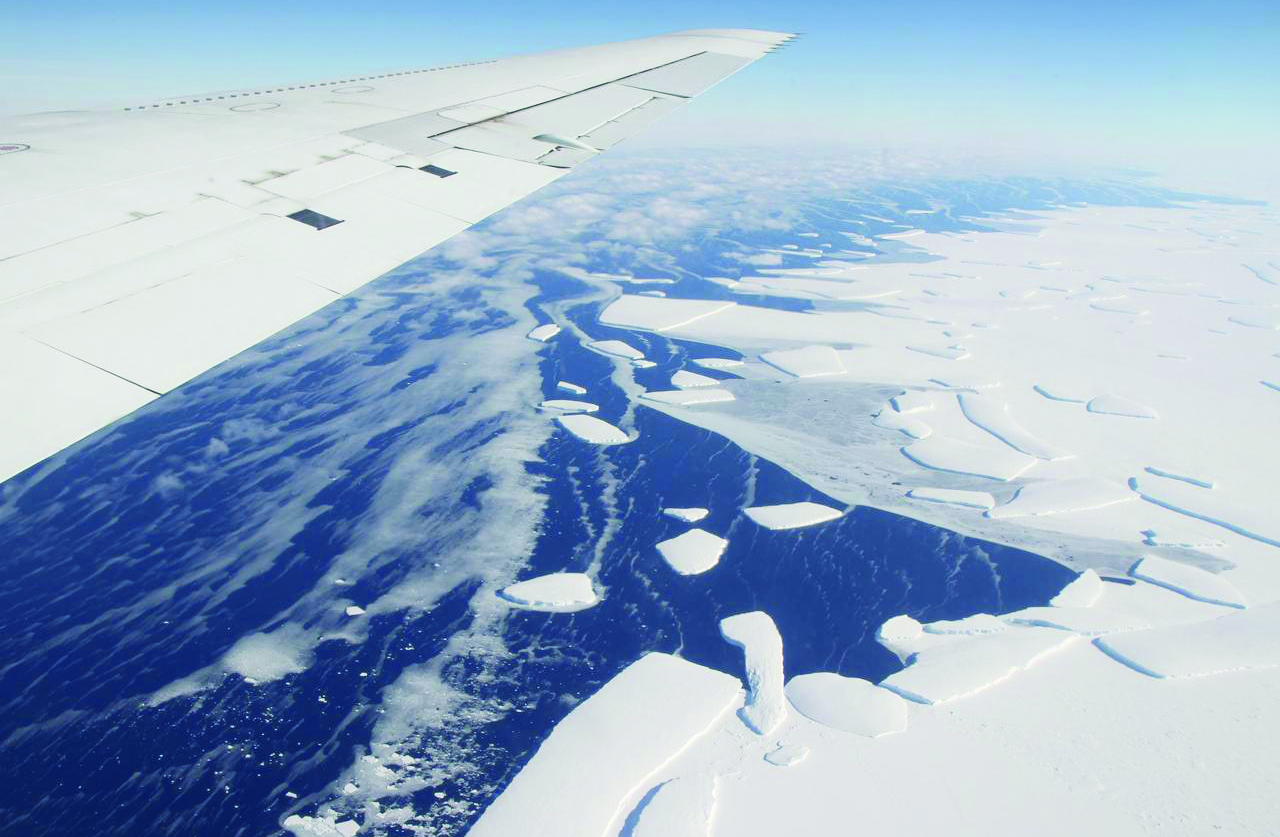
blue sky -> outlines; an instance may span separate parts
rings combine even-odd
[[[996,2],[944,3],[927,0],[897,7],[822,0],[715,2],[704,0],[543,4],[497,0],[488,3],[388,2],[368,4],[317,2],[139,2],[124,4],[10,1],[0,31],[0,111],[11,113],[322,77],[393,67],[420,66],[613,40],[687,28],[742,26],[804,32],[804,39],[732,80],[664,127],[655,140],[742,144],[847,141],[858,145],[1159,167],[1263,165],[1280,139],[1280,3],[1227,0],[1223,2]]]

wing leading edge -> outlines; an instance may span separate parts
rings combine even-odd
[[[795,36],[754,30],[703,30],[470,64],[172,99],[124,107],[0,119],[0,408],[0,481],[5,480],[549,183]]]

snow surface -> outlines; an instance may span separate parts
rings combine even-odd
[[[660,332],[683,326],[733,307],[736,303],[729,301],[663,298],[624,294],[608,306],[599,316],[600,322],[612,326]]]
[[[1123,485],[1096,478],[1078,478],[1062,480],[1029,482],[1023,485],[1009,502],[989,510],[987,516],[995,519],[1057,514],[1095,509],[1138,499],[1137,495]]]
[[[783,744],[766,754],[763,758],[769,763],[778,767],[790,767],[803,761],[809,754],[809,748],[802,745],[789,745]]]
[[[706,517],[709,509],[696,507],[690,507],[688,508],[664,508],[663,513],[675,519],[690,523],[695,523]]]
[[[745,515],[758,525],[771,530],[786,530],[811,526],[839,518],[843,515],[843,511],[820,504],[806,501],[795,503],[752,507],[744,509]]]
[[[941,471],[984,477],[1007,482],[1019,476],[1036,464],[1036,459],[1008,448],[997,448],[989,445],[977,444],[938,435],[932,435],[901,449],[908,458],[925,467]]]
[[[797,711],[815,722],[831,728],[871,738],[901,732],[907,728],[908,718],[906,702],[898,695],[862,679],[846,677],[828,671],[795,676],[786,685],[786,696]]]
[[[674,570],[683,575],[692,575],[704,573],[716,566],[729,541],[699,528],[694,528],[676,537],[658,543],[657,548],[660,554]]]
[[[873,418],[872,424],[890,430],[897,430],[914,439],[922,439],[931,435],[932,429],[922,421],[902,414],[890,408],[886,408],[879,411]]]
[[[1139,418],[1154,419],[1158,418],[1158,414],[1151,408],[1131,399],[1116,395],[1106,394],[1095,397],[1086,404],[1088,411],[1094,413]]]
[[[934,401],[928,393],[916,391],[907,391],[891,398],[890,403],[895,411],[904,415],[931,410],[934,408]]]
[[[1280,666],[1280,602],[1274,602],[1264,606],[1226,615],[1214,620],[1122,634],[1099,639],[1095,643],[1108,655],[1142,673],[1159,678],[1204,676],[1219,673]]]
[[[501,590],[498,595],[505,600],[523,609],[548,612],[571,612],[591,607],[599,601],[590,577],[582,573],[560,572],[541,576],[516,583]]]
[[[666,654],[650,653],[626,668],[562,719],[528,762],[468,832],[470,837],[600,837],[620,816],[622,803],[656,771],[689,745],[737,702],[741,691],[738,679]]]
[[[715,810],[717,777],[709,772],[690,776],[684,776],[669,780],[656,787],[653,793],[635,811],[635,824],[627,833],[627,837],[709,837]]]
[[[1073,455],[1033,435],[1018,424],[1009,413],[1008,404],[988,396],[969,393],[959,393],[957,397],[963,413],[973,424],[1022,453],[1047,461],[1069,458]]]
[[[961,619],[953,620],[939,620],[922,625],[924,633],[947,635],[973,635],[995,633],[1005,630],[1006,624],[997,617],[990,614],[978,613]]]
[[[1230,582],[1220,576],[1189,565],[1154,556],[1147,556],[1136,562],[1129,572],[1134,577],[1164,587],[1196,600],[1238,608],[1246,607],[1243,596]]]
[[[740,714],[744,721],[752,730],[761,735],[770,735],[786,719],[786,706],[784,698],[783,649],[782,640],[772,619],[761,610],[723,618],[720,622],[721,635],[730,643],[743,650],[747,682],[747,700]]]
[[[950,644],[929,648],[919,652],[907,668],[886,678],[879,684],[910,700],[925,704],[939,704],[966,697],[992,687],[1075,640],[1073,635],[1055,629],[1036,627],[1011,627],[1007,630],[959,639]]]
[[[766,352],[760,355],[761,360],[785,373],[800,378],[809,378],[844,374],[846,370],[835,350],[828,346],[813,345],[801,348]]]
[[[597,418],[583,414],[570,414],[556,417],[556,421],[565,429],[581,440],[594,444],[603,445],[614,445],[626,443],[632,440],[626,434],[614,425]]]
[[[710,403],[721,403],[735,400],[733,394],[727,390],[717,387],[703,387],[695,389],[645,392],[641,397],[646,400],[658,403],[685,406]]]
[[[907,496],[916,499],[939,503],[944,503],[963,507],[987,510],[993,507],[995,502],[990,493],[978,491],[929,487],[919,487],[908,490]]]

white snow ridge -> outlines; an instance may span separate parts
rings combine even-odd
[[[748,693],[746,704],[740,712],[744,722],[754,731],[761,735],[770,735],[787,717],[784,698],[783,651],[782,640],[772,619],[760,610],[728,617],[720,621],[721,634],[727,641],[743,650],[747,677]]]

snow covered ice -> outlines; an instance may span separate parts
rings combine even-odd
[[[658,543],[656,548],[666,562],[677,572],[683,575],[694,575],[703,573],[715,567],[728,543],[725,539],[697,527],[677,536]]]
[[[571,612],[590,607],[598,602],[598,596],[588,575],[580,573],[565,572],[545,575],[516,583],[501,590],[499,596],[517,606],[532,610],[552,612]]]

